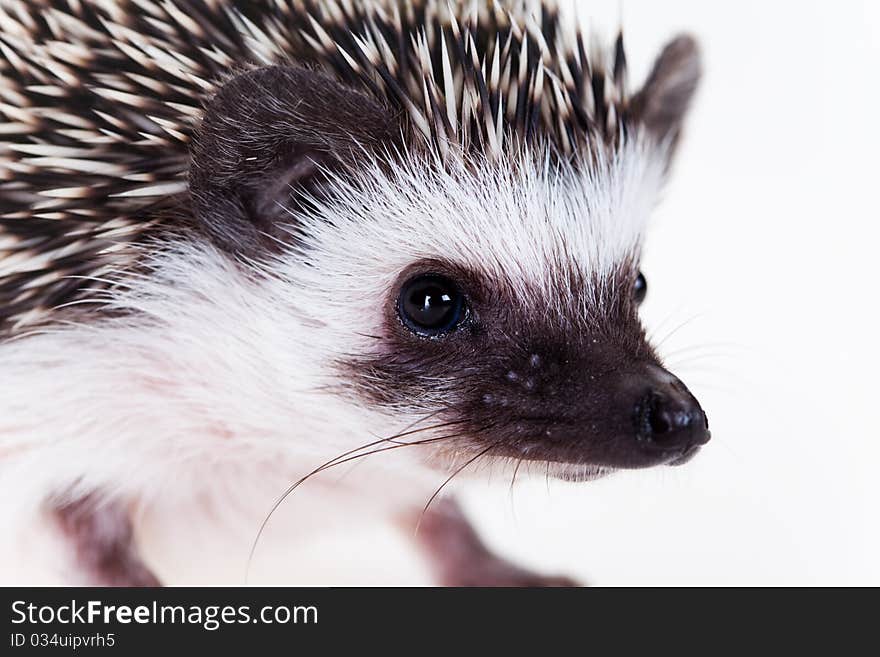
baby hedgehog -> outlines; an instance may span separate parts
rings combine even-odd
[[[32,560],[46,554],[58,581],[127,585],[158,583],[161,573],[138,549],[138,519],[150,515],[170,535],[191,522],[236,520],[240,539],[231,549],[243,568],[262,523],[285,498],[308,501],[298,535],[310,539],[345,512],[405,529],[415,540],[438,583],[494,585],[566,584],[570,580],[533,573],[491,554],[440,485],[466,471],[502,470],[512,479],[521,467],[580,482],[622,469],[685,463],[710,437],[705,413],[683,383],[664,368],[639,323],[638,308],[647,286],[638,269],[645,223],[660,192],[701,69],[695,42],[683,35],[664,47],[640,91],[629,94],[622,38],[607,49],[588,43],[572,18],[561,17],[552,1],[365,0],[0,0],[0,479],[6,543],[24,543]]]

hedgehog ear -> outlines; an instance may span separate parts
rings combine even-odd
[[[635,117],[658,142],[667,142],[672,151],[677,142],[683,121],[696,90],[701,74],[700,56],[696,41],[688,35],[680,35],[666,45],[656,60],[652,70],[643,88],[633,97],[632,106]]]
[[[392,115],[373,99],[324,74],[296,67],[270,66],[251,70],[228,79],[209,102],[192,146],[189,184],[195,219],[220,248],[238,255],[257,256],[291,238],[291,224],[295,224],[298,205],[305,197],[319,196],[328,184],[327,175],[356,169],[357,163],[369,149],[393,139]]]

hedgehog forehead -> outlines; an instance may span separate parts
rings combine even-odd
[[[356,278],[389,287],[413,262],[434,261],[472,272],[476,277],[504,284],[509,290],[539,292],[545,301],[564,291],[557,289],[560,280],[603,280],[638,258],[645,222],[659,192],[663,175],[663,155],[645,143],[633,141],[606,155],[580,164],[554,162],[547,150],[521,151],[502,161],[481,161],[442,167],[414,156],[385,173],[377,166],[368,168],[353,181],[340,184],[335,202],[323,206],[306,223],[307,258],[325,277],[344,273],[346,287]]]

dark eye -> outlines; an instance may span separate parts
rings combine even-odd
[[[448,332],[456,327],[462,320],[464,313],[463,297],[454,282],[443,276],[430,274],[416,277],[408,281],[402,288],[398,302],[398,312],[404,324],[411,330],[421,335],[433,336]]]
[[[647,282],[645,276],[639,271],[634,285],[633,296],[637,304],[641,304],[645,299],[647,292]]]

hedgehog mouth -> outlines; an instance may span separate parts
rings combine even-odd
[[[590,460],[568,450],[558,453],[539,444],[523,445],[513,449],[509,446],[496,446],[483,452],[484,455],[498,461],[514,462],[516,468],[527,470],[537,468],[537,472],[556,479],[573,482],[587,482],[606,477],[621,470],[634,470],[665,466],[678,467],[690,462],[700,451],[702,445],[692,445],[678,452],[656,455],[647,459],[640,457],[630,458],[620,455],[615,458]]]
[[[635,468],[615,467],[591,464],[575,464],[549,461],[550,469],[546,472],[553,478],[568,482],[581,483],[592,481],[606,477],[615,473],[622,469],[633,469]],[[698,444],[686,449],[680,456],[659,465],[675,467],[684,465],[696,457],[701,448]]]
[[[573,483],[584,483],[604,478],[617,472],[619,470],[612,467],[589,464],[582,464],[556,463],[551,462],[547,474],[555,479]]]
[[[666,465],[673,466],[675,467],[684,465],[692,460],[697,455],[701,448],[701,445],[693,445],[688,448],[679,456],[666,463]]]
[[[513,458],[506,454],[504,455],[495,455],[495,460],[508,466],[513,462],[513,470],[520,474],[528,476],[533,473],[539,476],[572,483],[584,483],[601,479],[618,472],[619,468],[585,462],[581,463],[549,460],[538,458]]]

